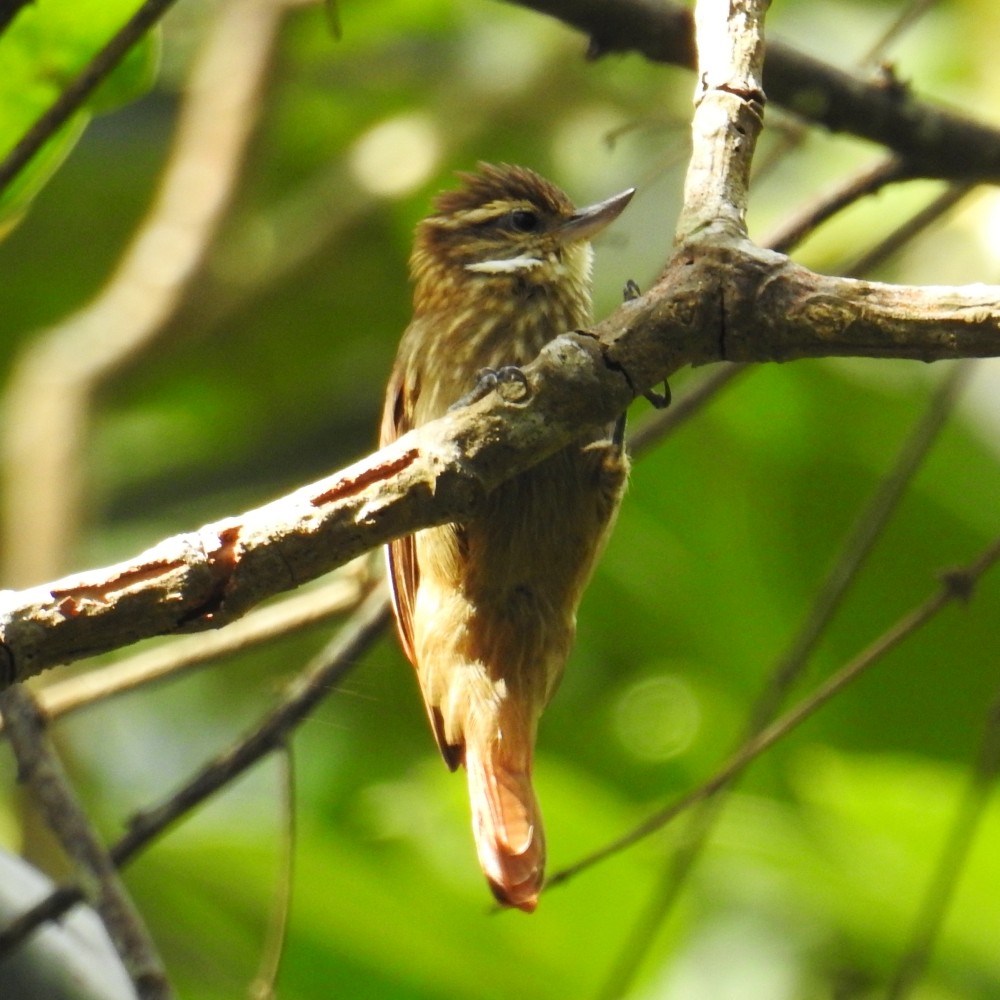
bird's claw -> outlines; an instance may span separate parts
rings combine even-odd
[[[611,442],[614,448],[619,452],[623,452],[625,447],[625,441],[627,422],[627,413],[623,411],[617,419],[614,424],[611,437]]]
[[[665,392],[661,393],[651,389],[643,393],[644,398],[656,409],[665,409],[670,405],[671,399],[671,391],[666,379],[663,384]]]
[[[523,401],[530,393],[528,380],[521,368],[515,365],[506,365],[497,369],[483,368],[476,373],[476,384],[470,391],[449,407],[449,412],[475,403],[486,397],[491,391],[497,391],[506,400],[513,402]]]
[[[638,284],[632,279],[628,279],[625,284],[623,290],[623,301],[628,302],[632,301],[640,297],[641,291]]]

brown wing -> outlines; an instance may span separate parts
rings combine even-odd
[[[412,534],[393,541],[386,548],[390,583],[397,627],[403,649],[416,671],[419,683],[421,675],[415,652],[413,622],[414,606],[420,574],[416,556],[416,546]],[[419,386],[406,383],[405,366],[401,352],[387,390],[380,432],[380,446],[386,446],[414,428],[413,409]],[[427,701],[421,683],[421,692],[437,744],[449,768],[454,771],[462,761],[462,748],[448,743],[445,738],[442,720],[438,709]]]
[[[412,664],[417,667],[413,642],[413,608],[419,577],[413,536],[409,535],[389,543],[386,550],[393,604],[399,634],[404,651]],[[411,408],[406,405],[404,377],[398,364],[387,389],[380,432],[380,447],[391,443],[412,429]]]

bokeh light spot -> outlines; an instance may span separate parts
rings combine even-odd
[[[701,723],[701,711],[698,699],[687,682],[677,675],[662,674],[636,682],[624,692],[618,700],[614,712],[614,725],[617,736],[626,749],[637,758],[653,762],[663,761],[683,753],[693,742]]]
[[[440,134],[435,124],[428,116],[420,114],[406,114],[383,120],[364,133],[352,147],[349,156],[351,170],[358,183],[373,194],[384,197],[402,197],[414,191],[426,182],[436,168],[441,154]]]

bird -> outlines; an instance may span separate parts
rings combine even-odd
[[[591,432],[490,492],[482,509],[467,521],[425,529],[390,542],[386,552],[400,644],[413,665],[437,744],[450,770],[466,769],[473,830],[480,865],[498,903],[532,912],[544,881],[545,841],[540,810],[531,782],[538,720],[557,687],[575,637],[577,607],[617,515],[626,484],[629,463],[620,436],[609,426]],[[474,172],[458,173],[458,187],[437,194],[430,214],[417,224],[410,261],[413,296],[413,318],[402,336],[386,390],[380,435],[382,446],[441,416],[464,398],[481,373],[518,371],[558,334],[585,327],[592,321],[591,238],[618,217],[635,193],[633,188],[593,206],[577,210],[562,189],[524,166],[479,164]]]

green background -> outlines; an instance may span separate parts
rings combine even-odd
[[[598,314],[612,310],[628,277],[648,288],[669,253],[682,185],[694,75],[629,56],[584,61],[585,39],[541,15],[485,0],[342,0],[342,40],[332,38],[322,8],[304,7],[287,15],[235,200],[204,269],[156,347],[101,392],[86,439],[85,505],[65,572],[120,560],[166,536],[265,502],[372,449],[384,382],[410,307],[406,263],[412,227],[453,173],[482,159],[530,164],[585,203],[637,184],[636,202],[596,248]],[[710,774],[734,744],[756,695],[805,613],[846,531],[919,417],[946,366],[862,360],[763,366],[744,375],[698,417],[637,461],[620,523],[581,609],[578,645],[540,733],[537,772],[553,871],[612,839]],[[628,996],[716,1000],[879,996],[901,950],[968,776],[999,681],[997,579],[988,576],[969,607],[952,607],[753,767],[727,806],[702,859],[643,962]],[[291,923],[279,991],[282,998],[578,998],[598,995],[650,898],[683,824],[676,825],[544,896],[535,915],[492,914],[470,836],[463,778],[440,765],[409,667],[388,634],[294,738],[298,824]],[[107,280],[150,202],[167,159],[183,84],[214,7],[187,1],[163,25],[161,73],[147,96],[94,121],[0,249],[0,365],[9,370],[21,347],[90,299]],[[282,776],[272,760],[226,791],[132,865],[127,876],[182,996],[210,1000],[242,995],[254,972],[278,875]],[[305,631],[184,680],[90,710],[57,728],[87,804],[107,836],[246,729],[330,633],[331,625]],[[997,369],[984,363],[814,658],[800,696],[935,589],[940,570],[970,560],[997,532],[999,428],[991,410]],[[999,8],[986,0],[942,2],[890,52],[899,75],[930,96],[997,124]],[[925,980],[914,995],[926,1000],[1000,996],[1000,808],[990,801]],[[878,272],[882,280],[943,284],[997,280],[998,198],[985,189]],[[762,240],[779,222],[879,154],[874,146],[817,132],[755,181],[750,234]],[[801,0],[774,5],[768,32],[846,68],[861,57],[901,6]],[[913,182],[853,208],[794,254],[808,266],[834,272],[926,202],[942,185]],[[6,846],[20,846],[12,764],[4,754],[0,833]],[[782,145],[788,119],[770,108],[760,162]],[[405,191],[379,193],[391,165],[413,171]],[[676,396],[700,373],[683,372],[672,387]]]

